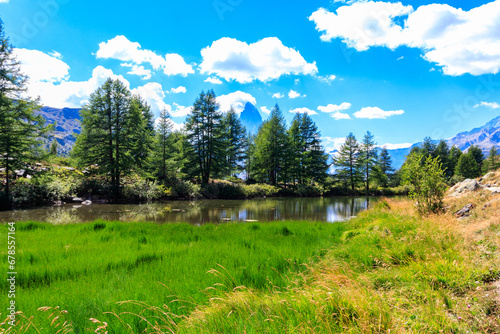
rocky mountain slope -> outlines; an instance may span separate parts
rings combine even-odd
[[[80,114],[79,116],[80,109],[65,108],[61,109],[48,107],[44,107],[37,113],[44,117],[48,123],[52,124],[56,123],[56,127],[53,133],[53,139],[49,139],[49,144],[54,139],[59,143],[58,154],[64,156],[68,155],[76,139],[76,134],[80,133],[81,129]]]

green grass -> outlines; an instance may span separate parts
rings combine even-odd
[[[128,305],[120,306],[116,302],[135,300],[158,306],[168,305],[170,313],[188,316],[197,305],[207,305],[210,297],[219,296],[239,285],[265,292],[288,286],[290,282],[289,277],[306,270],[306,266],[326,253],[325,249],[338,243],[347,225],[300,222],[233,224],[195,226],[184,224],[173,224],[127,223],[98,221],[90,224],[55,226],[33,222],[17,223],[17,311],[23,311],[26,316],[35,316],[36,326],[44,333],[51,333],[49,315],[36,310],[42,306],[58,307],[69,312],[63,317],[71,322],[76,333],[81,333],[93,325],[89,319],[94,318],[108,322],[110,333],[121,333],[118,319],[105,311],[140,311],[140,307]],[[127,317],[135,333],[144,329],[145,323],[134,317]],[[0,240],[6,240],[7,226],[0,226]],[[6,305],[8,296],[1,294],[0,303]],[[0,287],[6,292],[6,281],[2,280]],[[2,272],[7,272],[5,262]],[[216,289],[206,289],[215,285]]]

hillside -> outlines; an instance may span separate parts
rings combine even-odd
[[[52,124],[56,123],[56,127],[53,135],[59,145],[58,150],[58,154],[64,156],[68,155],[76,139],[75,135],[80,133],[81,129],[80,114],[79,116],[80,109],[66,108],[61,109],[48,107],[43,107],[38,113],[46,119],[48,123]]]

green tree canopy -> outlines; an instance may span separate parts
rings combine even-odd
[[[346,181],[350,187],[353,192],[357,185],[362,179],[362,174],[360,170],[361,159],[360,158],[360,149],[359,144],[354,136],[351,132],[347,137],[345,143],[341,146],[337,156],[334,159],[334,164],[336,169],[336,173],[340,180]]]

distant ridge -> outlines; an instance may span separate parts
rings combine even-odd
[[[75,135],[80,133],[81,129],[80,112],[81,108],[61,108],[63,109],[47,107],[42,107],[37,113],[43,116],[49,124],[57,123],[53,136],[57,141],[59,145],[58,150],[58,154],[64,156],[68,155],[76,139]],[[52,139],[49,139],[49,145]]]
[[[454,145],[465,152],[470,146],[474,145],[481,148],[485,157],[489,155],[490,149],[494,146],[500,149],[500,116],[499,116],[486,123],[484,126],[473,129],[469,131],[462,132],[450,139],[446,141],[450,148]],[[404,162],[406,157],[410,152],[413,147],[421,145],[423,143],[419,142],[406,149],[399,149],[389,150],[393,161],[393,168],[400,168]],[[437,143],[440,141],[436,140],[433,142]]]

